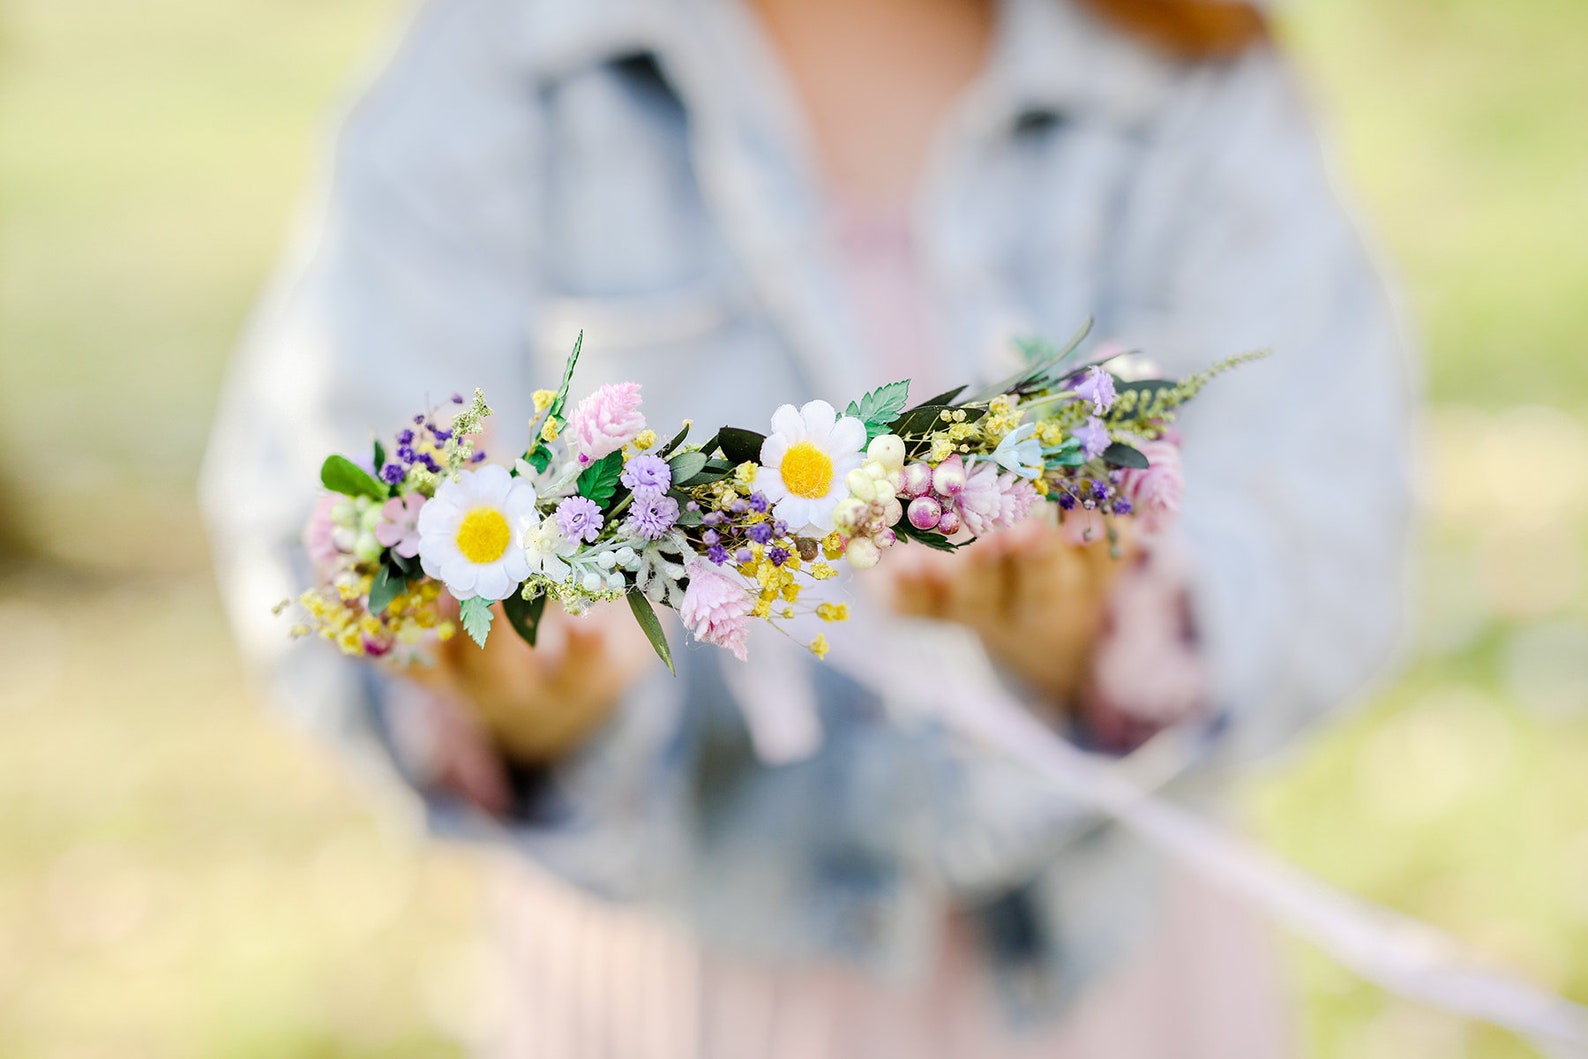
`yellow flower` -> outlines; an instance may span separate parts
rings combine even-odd
[[[824,635],[818,635],[809,645],[810,651],[819,659],[825,659],[829,650],[829,645]]]
[[[821,545],[824,557],[829,560],[836,560],[842,555],[844,547],[842,537],[835,531],[823,537],[821,541]]]
[[[555,398],[555,391],[547,390],[542,389],[534,391],[532,398],[535,411],[537,415],[544,412],[548,409]]]
[[[548,442],[555,441],[559,435],[560,431],[560,426],[556,417],[551,417],[546,421],[541,430],[540,435],[542,440]]]
[[[828,563],[824,562],[817,562],[811,567],[810,574],[813,579],[820,581],[827,580],[836,577],[838,572],[836,568]]]
[[[820,604],[816,610],[817,616],[824,621],[833,622],[840,622],[846,620],[849,616],[847,604],[843,603],[829,603]]]
[[[647,428],[639,433],[633,440],[633,446],[639,451],[643,452],[653,447],[658,440],[654,430]]]

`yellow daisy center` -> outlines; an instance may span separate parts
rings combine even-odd
[[[825,497],[829,490],[835,468],[830,457],[810,441],[802,441],[789,448],[782,461],[780,471],[784,483],[792,495],[813,499]]]
[[[511,539],[511,532],[505,516],[497,509],[483,506],[474,508],[466,514],[459,525],[455,540],[460,553],[472,563],[483,564],[498,561],[506,551]]]

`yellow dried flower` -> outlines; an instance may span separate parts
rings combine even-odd
[[[824,635],[818,635],[809,645],[810,651],[819,659],[824,660],[828,653],[829,649],[829,645]]]
[[[847,604],[843,603],[829,603],[820,604],[816,610],[817,615],[824,621],[833,622],[840,622],[846,620],[849,616]]]
[[[639,433],[634,439],[633,444],[636,450],[643,452],[648,450],[656,445],[658,439],[653,429],[647,428]]]
[[[554,391],[542,389],[534,391],[532,398],[535,411],[537,415],[546,411],[554,400],[556,395]]]

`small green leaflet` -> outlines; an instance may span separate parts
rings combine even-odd
[[[765,435],[747,429],[731,427],[723,427],[718,433],[716,440],[719,448],[730,464],[737,465],[746,462],[759,462],[762,445],[766,440]]]
[[[386,453],[383,445],[380,440],[376,439],[373,443],[373,460],[372,465],[377,475],[382,471],[386,461]]]
[[[504,612],[513,628],[524,641],[533,648],[536,644],[539,624],[544,613],[548,598],[546,594],[542,593],[529,600],[525,600],[520,593],[515,592],[503,601]]]
[[[843,414],[860,419],[866,425],[868,442],[879,435],[889,432],[890,425],[900,414],[907,404],[910,380],[903,380],[882,386],[864,395],[858,403],[851,401]]]
[[[961,545],[955,543],[938,533],[917,530],[906,518],[901,520],[893,528],[898,536],[906,540],[917,542],[935,550],[950,552],[956,551]]]
[[[368,599],[368,607],[370,614],[378,616],[383,613],[393,600],[406,589],[407,579],[399,572],[395,572],[392,566],[387,565],[382,567],[373,580]]]
[[[672,673],[676,674],[669,646],[660,622],[649,599],[640,590],[634,589],[627,593],[629,604],[637,622],[646,635],[656,653]]]
[[[1102,452],[1101,457],[1105,464],[1112,467],[1138,469],[1145,469],[1149,467],[1149,459],[1137,449],[1121,442],[1113,442]]]
[[[608,454],[587,468],[579,475],[576,484],[578,494],[604,506],[616,492],[623,469],[623,452],[619,450]]]
[[[348,459],[339,455],[332,455],[325,460],[321,469],[321,482],[328,490],[352,497],[364,496],[376,500],[385,500],[388,495],[388,489],[368,473]]]
[[[475,595],[460,602],[460,617],[465,630],[468,634],[480,647],[484,647],[489,634],[494,616],[491,606],[491,602]]]
[[[691,428],[690,421],[686,420],[682,428],[661,448],[657,454],[665,459],[683,444]]]

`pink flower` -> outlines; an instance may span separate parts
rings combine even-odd
[[[319,499],[303,529],[303,543],[307,553],[317,568],[323,572],[333,569],[342,554],[335,544],[332,510],[341,498],[335,494],[326,494]]]
[[[417,525],[420,510],[425,503],[425,497],[417,493],[410,493],[404,496],[392,498],[385,503],[381,510],[381,519],[373,532],[379,544],[393,549],[396,554],[405,558],[413,558],[419,553],[420,537]]]
[[[628,382],[602,386],[578,404],[568,419],[574,445],[582,463],[589,463],[621,449],[645,429],[645,419],[639,410],[642,403],[639,384]]]
[[[1158,533],[1169,527],[1178,514],[1183,493],[1183,468],[1179,447],[1171,441],[1159,439],[1135,445],[1148,459],[1150,467],[1140,470],[1128,469],[1123,472],[1119,487],[1120,494],[1130,502],[1142,528],[1150,533]]]
[[[1009,528],[1029,515],[1039,496],[1031,482],[1014,473],[1001,473],[997,464],[985,460],[976,464],[966,477],[965,484],[954,505],[961,517],[964,528],[976,537],[995,530]]]
[[[729,649],[741,661],[747,660],[746,640],[753,601],[744,586],[703,560],[695,558],[686,565],[689,583],[679,609],[681,618],[699,640]]]

